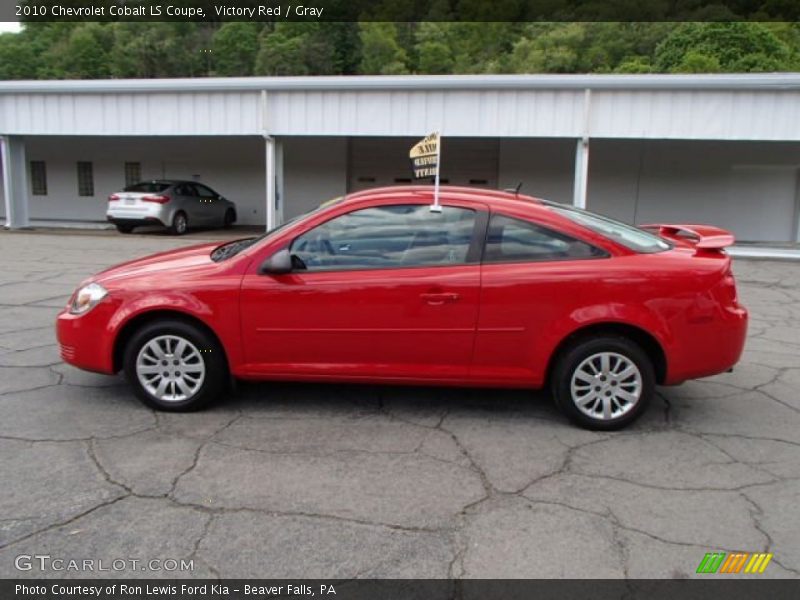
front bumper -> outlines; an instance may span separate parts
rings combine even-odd
[[[82,315],[71,315],[66,308],[56,318],[56,332],[59,345],[61,358],[67,363],[82,369],[107,374],[114,374],[113,355],[113,333],[107,325],[116,309],[110,302],[102,302],[88,312]]]

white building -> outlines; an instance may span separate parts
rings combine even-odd
[[[104,220],[107,196],[133,179],[180,178],[201,180],[238,204],[239,223],[272,225],[310,209],[325,199],[367,187],[410,182],[409,147],[433,129],[443,133],[442,181],[448,183],[505,188],[522,183],[525,193],[564,202],[572,202],[629,222],[709,222],[732,230],[741,241],[798,242],[798,169],[800,165],[800,74],[760,75],[594,75],[332,77],[0,82],[0,131],[3,161],[3,216],[8,227],[23,227],[39,219]]]

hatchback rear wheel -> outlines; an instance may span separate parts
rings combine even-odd
[[[180,211],[174,215],[173,219],[172,224],[169,229],[171,234],[178,235],[182,235],[187,232],[188,226],[188,221],[187,217],[185,213]]]
[[[640,416],[654,393],[655,380],[652,362],[639,345],[624,337],[605,336],[597,338],[586,338],[576,343],[559,358],[553,374],[552,387],[559,408],[573,421],[586,428],[598,430],[612,430],[624,427]]]
[[[195,411],[218,397],[224,389],[228,379],[227,366],[222,350],[216,340],[201,328],[180,320],[163,320],[150,323],[135,332],[127,344],[123,360],[125,374],[138,397],[151,408],[167,411]]]
[[[229,228],[233,225],[236,220],[236,214],[233,208],[228,208],[225,213],[224,218],[223,225],[225,228]]]

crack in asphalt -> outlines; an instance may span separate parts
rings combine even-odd
[[[741,432],[717,431],[691,422],[687,407],[706,401],[720,401],[751,393],[790,410],[786,419],[800,412],[800,408],[778,397],[771,386],[788,385],[785,378],[800,372],[800,363],[789,367],[800,343],[784,337],[800,317],[795,311],[800,299],[797,286],[776,275],[772,281],[736,276],[743,291],[762,296],[752,301],[749,341],[761,340],[755,361],[747,357],[743,364],[767,369],[766,376],[759,370],[754,384],[716,379],[693,383],[688,396],[659,389],[656,394],[662,405],[660,418],[638,424],[631,431],[595,434],[583,442],[565,441],[556,429],[548,439],[555,444],[547,458],[558,457],[557,465],[508,491],[493,472],[493,462],[484,455],[489,449],[460,432],[453,419],[467,414],[478,420],[515,418],[516,411],[494,412],[491,402],[465,408],[447,392],[436,392],[430,407],[403,399],[388,399],[382,389],[367,392],[371,397],[364,401],[362,392],[335,397],[332,402],[386,418],[390,422],[425,430],[409,450],[385,450],[362,448],[269,449],[242,442],[219,439],[221,434],[241,419],[282,421],[330,418],[310,410],[289,414],[252,414],[253,399],[239,393],[238,412],[207,433],[196,436],[171,429],[162,414],[151,411],[153,424],[115,435],[96,434],[66,438],[16,434],[13,421],[0,439],[24,443],[82,443],[87,459],[104,483],[101,492],[113,495],[73,515],[56,520],[0,545],[4,549],[85,519],[94,518],[98,510],[129,498],[141,498],[196,511],[204,516],[202,531],[191,542],[190,558],[201,562],[216,579],[224,576],[209,553],[209,539],[221,515],[249,514],[273,517],[316,519],[413,534],[442,536],[451,552],[442,567],[449,578],[470,577],[466,564],[474,538],[469,529],[474,520],[492,512],[496,503],[521,502],[531,505],[556,506],[604,520],[611,529],[609,542],[624,577],[642,577],[632,568],[630,550],[624,534],[629,532],[656,542],[706,552],[702,544],[649,531],[625,522],[610,505],[594,511],[564,501],[531,498],[539,486],[562,475],[665,492],[718,493],[741,499],[751,517],[747,526],[763,540],[762,550],[776,553],[773,562],[795,576],[800,576],[800,565],[792,564],[793,556],[781,556],[770,527],[776,507],[760,505],[751,495],[760,488],[791,483],[800,478],[776,474],[767,467],[788,459],[768,460],[749,456],[746,448],[738,454],[722,444],[722,440],[780,444],[788,452],[800,448],[800,440],[774,426],[746,429],[746,422]],[[269,455],[338,456],[345,460],[358,460],[359,456],[421,456],[475,477],[480,483],[481,496],[461,506],[452,506],[449,518],[440,525],[427,527],[384,522],[378,519],[348,517],[326,512],[322,503],[317,511],[278,510],[257,506],[212,506],[175,497],[184,481],[204,462],[211,446]],[[664,476],[657,473],[648,481],[623,475],[589,472],[574,463],[579,451],[593,445],[635,438],[647,444],[647,435],[689,435],[710,448],[703,466],[740,465],[752,470],[748,481],[735,470],[730,484],[663,484]],[[165,485],[166,492],[156,494],[140,493],[135,473],[132,478],[101,450],[104,444],[155,432],[188,440],[195,444],[186,466],[174,473]],[[40,354],[54,343],[18,348],[29,339],[5,340],[6,336],[30,336],[30,341],[52,328],[48,326],[16,327],[0,333],[0,366],[17,369],[50,371],[56,382],[1,392],[0,399],[55,388],[120,390],[124,383],[105,385],[69,381],[59,362],[39,364],[25,352]],[[0,305],[25,311],[26,319],[66,302],[68,294],[43,297]],[[56,286],[66,273],[29,271],[24,275],[29,282]],[[563,421],[553,413],[524,413],[522,418],[532,423],[561,425]],[[0,519],[4,523],[35,521],[41,518],[28,515]],[[357,573],[371,573],[383,563],[373,562],[361,567]],[[0,283],[9,298],[19,280]],[[453,595],[459,597],[459,583],[455,581]],[[711,450],[727,458],[723,461],[710,454]],[[759,473],[765,481],[750,481]],[[732,553],[742,548],[718,548]],[[446,444],[437,453],[436,443]],[[76,284],[82,277],[75,269]],[[773,316],[778,310],[785,318]]]

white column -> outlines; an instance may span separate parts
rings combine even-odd
[[[575,165],[573,195],[573,205],[580,208],[586,208],[586,204],[588,180],[589,150],[589,138],[585,137],[578,140],[576,146]]]
[[[28,185],[27,168],[24,139],[18,136],[0,137],[0,153],[2,153],[3,183],[5,200],[6,220],[5,227],[9,229],[29,227],[28,204]]]
[[[587,200],[588,177],[589,155],[589,142],[591,127],[591,104],[592,94],[591,89],[584,89],[583,112],[583,121],[582,134],[581,138],[577,140],[575,162],[575,167],[573,193],[573,205],[579,208],[586,208]]]
[[[276,205],[276,225],[282,224],[284,220],[285,199],[284,194],[284,156],[282,140],[278,139],[275,142],[275,171]]]
[[[266,197],[266,228],[268,232],[277,226],[276,219],[276,162],[275,141],[272,137],[265,135],[265,175]]]

